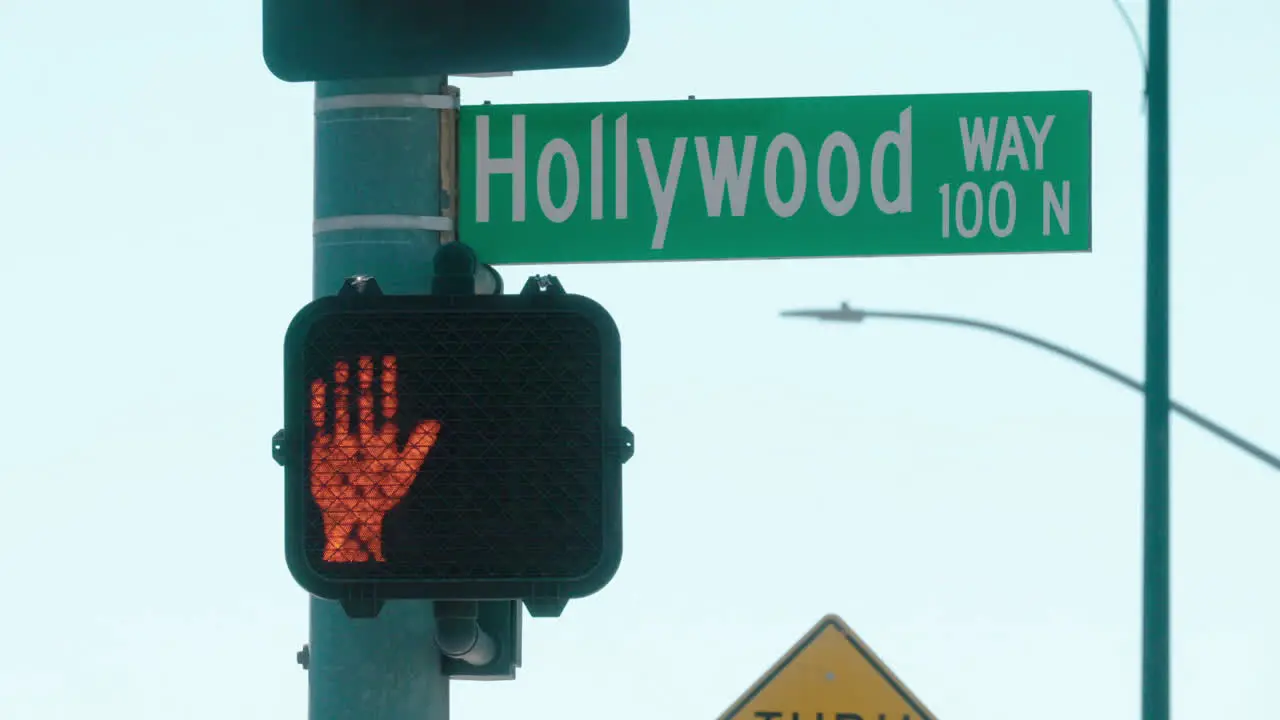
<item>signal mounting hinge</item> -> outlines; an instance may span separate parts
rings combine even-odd
[[[272,457],[275,462],[282,467],[285,466],[287,459],[285,448],[285,444],[286,434],[284,429],[280,429],[272,436]]]
[[[345,279],[337,294],[340,298],[371,297],[381,296],[383,293],[378,283],[374,277],[366,275],[353,275]]]
[[[567,294],[557,277],[553,275],[534,275],[529,277],[521,291],[521,295],[552,294]]]
[[[625,464],[630,459],[634,456],[635,450],[635,440],[634,433],[623,425],[619,430],[617,440],[617,446],[621,463]]]

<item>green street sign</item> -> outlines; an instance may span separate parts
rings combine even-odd
[[[1086,91],[466,106],[461,111],[459,236],[489,264],[1057,252],[1091,251],[1091,94]]]

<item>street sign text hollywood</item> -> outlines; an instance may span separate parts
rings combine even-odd
[[[763,145],[763,195],[770,212],[781,218],[791,217],[813,196],[808,192],[812,179],[821,208],[834,217],[848,214],[862,196],[862,153],[850,135],[838,129],[827,134],[819,147],[813,169],[799,138],[783,131],[762,144],[758,136],[675,137],[669,159],[656,157],[650,137],[635,137],[634,152],[639,156],[655,216],[652,249],[663,248],[684,167],[691,144],[708,217],[721,217],[727,195],[730,214],[745,216],[759,149]],[[581,150],[586,153],[590,219],[605,220],[605,116],[599,113],[590,122],[590,147],[576,149],[564,138],[552,138],[538,149],[534,182],[538,209],[547,220],[561,224],[579,211],[582,188]],[[1010,118],[1001,139],[996,133],[998,118],[992,117],[984,129],[982,119],[962,119],[960,131],[966,164],[971,172],[978,157],[989,170],[996,144],[1001,146],[995,163],[1001,171],[1011,158],[1024,169],[1043,169],[1044,146],[1055,116]],[[504,174],[511,177],[511,222],[524,222],[527,210],[528,155],[525,114],[514,114],[511,120],[511,157],[492,157],[489,116],[476,116],[475,222],[491,221],[491,177]],[[912,212],[912,107],[900,111],[897,126],[881,132],[870,149],[868,175],[871,198],[879,212],[888,215]],[[613,119],[613,177],[612,220],[629,219],[629,166],[632,154],[627,113]],[[778,168],[786,154],[794,179],[789,198],[782,197],[778,185]],[[839,198],[832,184],[832,162],[837,152],[843,154],[845,173]],[[897,188],[885,188],[885,167],[889,148],[896,149]],[[552,172],[562,173],[563,198],[552,198]]]

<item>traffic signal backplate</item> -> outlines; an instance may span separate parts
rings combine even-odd
[[[263,0],[263,56],[270,70],[280,79],[295,82],[605,66],[618,59],[626,48],[630,35],[629,0]]]

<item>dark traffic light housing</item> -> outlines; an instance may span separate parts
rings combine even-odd
[[[295,580],[310,593],[352,606],[399,598],[446,600],[522,599],[533,614],[558,614],[569,600],[595,593],[613,578],[621,559],[621,466],[633,452],[632,434],[621,425],[620,334],[608,312],[594,301],[531,282],[520,295],[383,295],[372,282],[361,280],[364,292],[345,292],[311,302],[294,317],[285,338],[285,429],[278,439],[277,456],[286,469],[286,559]]]
[[[629,0],[263,0],[263,54],[270,71],[284,81],[299,82],[605,66],[618,59],[626,48],[630,35]]]

